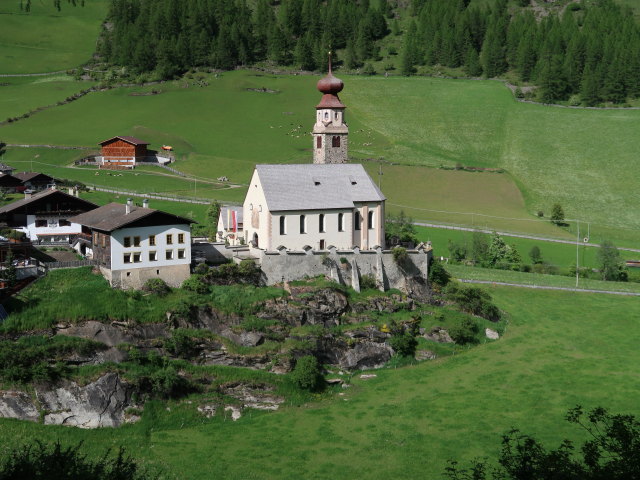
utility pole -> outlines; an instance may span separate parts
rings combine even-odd
[[[576,251],[576,289],[578,288],[579,280],[579,255],[580,235],[579,224],[579,220],[577,220],[577,230]]]

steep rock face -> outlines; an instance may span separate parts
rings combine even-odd
[[[74,382],[66,381],[56,386],[36,386],[35,393],[37,401],[24,392],[16,391],[10,391],[0,392],[0,416],[4,418],[13,418],[34,421],[39,421],[41,410],[44,414],[44,424],[77,426],[82,428],[115,427],[125,422],[125,410],[133,405],[131,400],[132,388],[121,380],[117,373],[107,373],[93,382],[85,386],[81,386]]]
[[[367,341],[358,343],[353,349],[347,350],[339,361],[339,365],[343,368],[351,370],[358,369],[365,370],[363,369],[380,368],[390,359],[393,354],[393,349],[389,346],[383,343],[377,343]]]
[[[0,392],[0,417],[5,418],[11,418],[23,420],[36,421],[39,419],[39,412],[30,396],[23,392],[17,391],[7,391],[3,392]]]
[[[120,379],[116,373],[107,373],[94,382],[82,387],[73,382],[67,382],[52,389],[36,388],[36,394],[45,412],[44,423],[48,424],[77,426],[82,428],[115,427],[125,422],[125,410],[132,405],[131,398],[132,389]]]
[[[349,305],[346,295],[340,291],[329,288],[318,289],[312,292],[307,289],[298,289],[292,288],[291,297],[287,299],[276,299],[265,302],[263,310],[257,316],[261,318],[277,319],[292,326],[300,326],[308,324],[314,325],[333,326],[339,324],[339,317],[348,310]]]
[[[169,336],[168,330],[166,324],[143,324],[143,325],[114,322],[107,324],[96,321],[89,321],[82,324],[72,325],[62,324],[57,326],[55,330],[57,334],[88,339],[100,342],[110,347],[114,347],[122,343],[134,343]]]

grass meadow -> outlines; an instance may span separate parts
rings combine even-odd
[[[152,404],[140,424],[90,431],[0,420],[3,442],[18,442],[35,437],[66,442],[83,441],[86,449],[97,454],[121,444],[146,462],[167,467],[177,478],[189,480],[210,479],[299,479],[302,471],[307,479],[346,478],[378,479],[399,478],[441,479],[447,458],[467,461],[479,456],[495,457],[500,447],[500,434],[514,426],[535,435],[550,446],[557,446],[563,437],[579,438],[580,432],[562,420],[567,409],[578,404],[591,408],[602,404],[615,412],[640,414],[636,400],[640,379],[636,373],[640,364],[640,353],[635,347],[640,309],[637,299],[569,292],[550,292],[498,287],[489,289],[498,305],[509,313],[509,324],[503,339],[448,357],[410,367],[375,371],[376,378],[363,380],[354,375],[352,387],[301,406],[287,407],[273,413],[248,412],[238,422],[231,422],[222,415],[209,420],[199,418],[187,402],[170,403],[171,412]]]
[[[3,0],[0,4],[0,17],[2,24],[0,31],[0,74],[25,74],[57,71],[74,68],[89,60],[95,49],[95,43],[101,24],[107,13],[108,0],[86,0],[84,7],[73,7],[67,2],[61,2],[62,11],[58,12],[51,1],[31,1],[31,12],[27,14],[20,10],[21,1]]]
[[[561,270],[568,270],[570,266],[576,264],[576,245],[566,244],[504,236],[504,240],[510,245],[515,246],[522,259],[523,263],[531,263],[529,253],[535,245],[540,249],[543,261],[557,267]],[[424,242],[432,241],[435,256],[450,257],[450,252],[448,246],[450,240],[456,243],[466,245],[470,251],[474,232],[459,231],[425,227],[416,227],[419,239]],[[597,254],[599,247],[591,247],[581,244],[578,250],[578,262],[581,267],[598,268]],[[640,259],[640,253],[618,250],[624,260]],[[485,234],[489,242],[492,235]]]

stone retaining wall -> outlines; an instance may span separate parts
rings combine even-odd
[[[332,247],[323,251],[316,250],[296,251],[283,249],[275,251],[267,251],[260,249],[250,248],[250,256],[255,258],[263,273],[264,284],[271,285],[285,281],[291,281],[323,275],[327,276],[342,284],[349,285],[359,292],[362,276],[369,275],[375,279],[377,288],[384,291],[394,287],[410,294],[416,281],[425,285],[428,277],[429,265],[432,255],[431,247],[421,243],[416,250],[407,250],[407,260],[399,264],[395,261],[392,250],[361,250],[357,248],[346,250],[339,250]]]

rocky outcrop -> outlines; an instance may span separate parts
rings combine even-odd
[[[448,331],[441,327],[435,326],[427,333],[423,335],[425,339],[433,341],[440,343],[455,343],[448,332]]]
[[[126,420],[125,412],[127,408],[134,406],[130,396],[133,392],[131,387],[120,379],[117,373],[107,373],[93,382],[83,386],[71,381],[65,381],[56,386],[37,385],[35,389],[35,399],[24,392],[16,391],[10,391],[0,392],[0,416],[4,418],[14,418],[33,421],[38,421],[42,415],[45,424],[78,426],[82,428],[115,427],[123,424]]]
[[[5,391],[0,393],[0,417],[5,418],[12,418],[21,420],[36,421],[39,419],[39,412],[32,399],[29,395],[24,392],[18,391]]]
[[[88,321],[82,324],[60,324],[54,328],[56,334],[83,338],[100,342],[110,347],[113,347],[123,343],[129,343],[133,344],[158,338],[168,337],[170,334],[166,324],[130,324],[126,322],[113,322],[108,324],[95,321]]]
[[[334,326],[339,324],[339,318],[350,308],[346,295],[341,291],[329,288],[314,290],[307,288],[301,288],[291,287],[291,297],[271,300],[265,302],[264,307],[257,316],[261,318],[276,319],[291,326],[314,325],[322,325],[326,327]]]
[[[356,344],[354,348],[346,351],[340,359],[339,364],[342,368],[353,370],[358,369],[362,370],[381,367],[390,359],[393,354],[393,350],[389,345],[366,341]]]
[[[67,425],[77,426],[82,428],[115,427],[125,422],[125,410],[133,405],[131,399],[132,390],[130,386],[122,381],[116,373],[107,373],[95,381],[83,387],[73,382],[66,382],[52,389],[42,388],[36,388],[36,395],[45,413],[44,418],[44,424]]]

